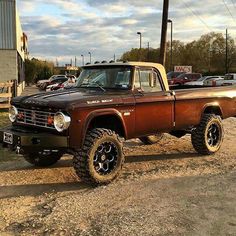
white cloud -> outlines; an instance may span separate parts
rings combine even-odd
[[[70,58],[83,54],[87,55],[88,51],[92,51],[94,60],[111,59],[114,53],[120,55],[125,51],[139,46],[139,40],[136,32],[140,30],[143,34],[143,46],[150,42],[153,48],[159,46],[160,36],[162,5],[163,1],[153,0],[146,1],[140,0],[101,0],[97,1],[93,0],[37,0],[33,1],[25,0],[18,0],[20,13],[24,29],[28,35],[30,48],[31,56],[35,56],[49,58],[59,58],[61,62],[66,61]],[[170,10],[169,17],[174,21],[174,38],[183,41],[187,41],[195,39],[204,33],[208,33],[210,29],[217,32],[224,32],[225,28],[235,29],[236,23],[229,14],[223,3],[220,4],[214,0],[199,1],[187,0],[180,1],[172,0],[170,3]],[[233,14],[236,8],[229,0],[228,5]],[[44,6],[45,11],[39,11],[40,6]]]

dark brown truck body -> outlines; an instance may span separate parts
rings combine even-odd
[[[145,136],[155,134],[158,132],[170,132],[174,130],[185,130],[198,125],[204,112],[211,112],[221,116],[224,119],[229,117],[236,116],[236,87],[226,88],[212,88],[180,90],[176,91],[174,95],[169,92],[162,92],[154,94],[145,94],[141,96],[135,93],[123,94],[124,98],[114,98],[113,102],[104,106],[104,104],[92,105],[87,105],[83,108],[74,109],[71,114],[75,118],[71,125],[69,132],[70,134],[70,145],[73,147],[78,147],[77,145],[81,143],[93,119],[99,116],[104,116],[104,118],[108,123],[112,116],[116,116],[122,126],[122,131],[119,132],[127,139]],[[82,134],[78,140],[78,133]],[[82,125],[78,125],[78,120],[79,120]],[[130,115],[125,115],[125,113],[130,113]],[[102,99],[109,99],[105,97]],[[111,99],[112,95],[109,96]]]
[[[83,144],[87,131],[93,128],[106,128],[111,129],[126,139],[129,139],[151,135],[160,132],[172,133],[180,131],[186,132],[200,123],[201,118],[204,113],[213,113],[220,116],[224,119],[236,116],[236,86],[217,88],[187,89],[173,91],[169,90],[168,84],[164,68],[160,65],[151,63],[138,63],[116,63],[115,66],[127,66],[131,67],[133,71],[132,76],[132,88],[125,90],[107,90],[78,88],[50,93],[43,93],[26,97],[20,97],[13,99],[12,103],[15,107],[32,111],[38,111],[55,112],[59,111],[66,112],[71,118],[71,123],[69,129],[59,134],[54,128],[48,129],[32,124],[23,123],[19,124],[17,121],[13,124],[12,133],[16,127],[19,136],[20,129],[22,128],[22,133],[26,132],[35,136],[39,133],[49,134],[62,137],[65,137],[64,150],[80,149]],[[162,86],[162,91],[146,93],[136,89],[134,86],[135,72],[136,68],[151,68],[157,72]],[[32,144],[31,147],[44,148],[57,148],[57,143],[52,147],[45,146],[41,147],[39,143]],[[111,67],[115,65],[112,64],[106,64],[102,65],[96,65],[96,67]],[[93,67],[95,65],[83,67],[84,69]]]

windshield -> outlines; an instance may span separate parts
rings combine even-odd
[[[177,77],[182,74],[184,73],[182,72],[174,72],[172,71],[167,73],[167,77],[169,80]]]
[[[81,74],[80,75],[76,86],[79,87],[86,87],[90,88],[99,87],[105,89],[112,89],[116,88],[123,89],[127,89],[131,88],[131,67],[125,67],[121,66],[123,67],[108,67],[84,68]]]
[[[207,77],[202,77],[197,80],[198,81],[203,81],[207,79]]]
[[[179,74],[181,75],[177,76],[178,79],[182,79],[185,78],[186,74]]]
[[[57,76],[53,75],[55,76],[51,76],[49,79],[50,82]]]

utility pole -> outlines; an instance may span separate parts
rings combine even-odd
[[[225,63],[226,75],[228,72],[228,29],[226,29],[226,54]]]
[[[137,32],[137,33],[140,37],[140,44],[139,55],[139,59],[141,62],[141,57],[142,43],[142,33],[141,32]]]
[[[81,55],[82,61],[82,66],[84,66],[84,55],[83,54]]]
[[[57,57],[56,60],[56,67],[59,67],[59,63]]]
[[[114,54],[114,62],[116,62],[116,54]]]
[[[171,63],[170,61],[171,68],[170,68],[172,71],[173,63],[173,21],[169,19],[168,18],[168,23],[172,24],[171,25]]]
[[[92,62],[92,58],[91,60],[92,57],[91,52],[88,52],[88,53],[90,57],[90,65]]]
[[[148,42],[148,50],[147,59],[149,63],[150,57],[150,42]]]
[[[77,57],[75,55],[75,68],[77,65]]]
[[[162,25],[161,39],[160,50],[160,55],[159,62],[164,66],[165,66],[166,58],[166,47],[167,31],[168,16],[169,4],[169,0],[164,0],[163,4],[163,8]]]

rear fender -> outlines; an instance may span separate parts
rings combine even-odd
[[[205,106],[203,108],[202,112],[202,116],[207,113],[213,114],[221,116],[221,118],[225,118],[223,116],[223,112],[218,102],[212,102],[214,103],[209,103],[205,104]]]

